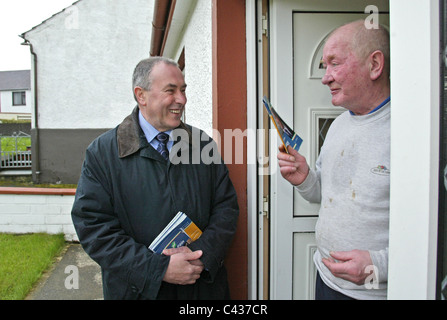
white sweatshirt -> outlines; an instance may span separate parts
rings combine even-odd
[[[331,288],[356,299],[386,299],[387,284],[389,224],[390,169],[390,101],[381,108],[368,115],[356,116],[347,111],[342,114],[334,121],[329,130],[316,165],[316,170],[311,170],[305,181],[296,187],[302,196],[308,201],[321,203],[316,230],[316,238],[318,249],[314,257],[315,263],[323,281]],[[378,278],[368,280],[367,284],[359,286],[334,276],[320,260],[324,257],[328,257],[330,251],[348,251],[354,249],[369,250]]]

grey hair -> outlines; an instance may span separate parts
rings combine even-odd
[[[171,59],[165,57],[158,56],[154,57],[151,57],[140,61],[135,68],[133,75],[132,82],[133,93],[136,87],[140,87],[145,90],[150,90],[152,81],[151,73],[155,65],[159,63],[163,63],[174,66],[179,67],[178,63]],[[134,97],[137,102],[137,99],[134,92]]]

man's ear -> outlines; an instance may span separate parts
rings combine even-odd
[[[382,52],[378,50],[377,50],[370,54],[369,59],[369,65],[370,77],[373,81],[378,79],[382,74],[384,70],[385,58]]]
[[[145,90],[138,86],[134,88],[134,94],[137,101],[139,105],[143,105],[144,106],[146,105],[145,94]]]

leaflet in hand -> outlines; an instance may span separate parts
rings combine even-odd
[[[277,113],[270,103],[266,96],[265,98],[264,96],[263,101],[266,109],[279,135],[287,153],[288,153],[287,147],[290,146],[297,151],[298,151],[303,141],[301,137],[294,132],[282,119]]]
[[[196,240],[201,236],[202,232],[186,214],[182,212],[178,212],[177,214],[165,228],[150,245],[149,248],[151,250],[155,253],[161,254],[164,249],[177,248],[185,245],[191,243]]]

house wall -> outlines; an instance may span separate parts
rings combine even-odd
[[[77,183],[81,164],[79,155],[88,144],[101,133],[119,124],[132,110],[136,104],[133,98],[131,81],[133,70],[139,61],[149,56],[152,16],[153,7],[145,0],[112,1],[102,0],[81,0],[23,35],[30,42],[37,57],[37,83],[32,84],[38,99],[37,125],[33,120],[34,137],[33,144],[39,148],[39,162],[38,169],[40,182],[53,182],[56,177],[63,183]],[[54,152],[50,157],[42,150],[61,150],[65,152]]]
[[[190,124],[204,130],[208,135],[212,136],[213,123],[212,120],[212,57],[211,53],[212,43],[211,9],[212,1],[205,0],[198,1],[193,14],[186,30],[184,39],[185,43],[185,79],[188,86],[187,92],[188,98],[188,103],[186,111],[186,121]]]
[[[12,91],[4,91],[0,92],[0,113],[22,114],[23,113],[30,114],[31,112],[31,98],[32,100],[31,91],[29,90],[16,90]],[[13,106],[13,92],[19,92],[21,91],[25,91],[26,93],[26,105],[24,106]]]
[[[33,172],[39,172],[35,180],[41,183],[52,183],[77,184],[85,155],[85,150],[92,141],[108,129],[44,129],[38,131],[32,128],[31,133],[32,144],[35,145],[35,141],[39,141],[39,162],[34,161],[35,157],[35,149],[32,148],[32,155],[33,161],[32,165]]]
[[[213,125],[221,133],[222,139],[221,143],[225,147],[222,151],[224,159],[226,159],[226,152],[230,151],[234,159],[237,150],[235,145],[232,141],[232,137],[225,138],[223,131],[227,129],[245,131],[247,127],[247,77],[246,42],[245,1],[235,0],[227,0],[223,1],[212,0],[213,28],[213,48],[212,52],[213,58]],[[233,160],[231,163],[227,163],[232,181],[238,197],[239,212],[238,228],[226,259],[226,266],[228,270],[230,287],[233,299],[248,299],[248,270],[247,221],[248,214],[247,209],[247,154],[245,146],[241,155],[243,159],[242,165]],[[231,145],[231,150],[227,149],[227,145]]]
[[[184,49],[185,53],[185,80],[188,86],[186,92],[188,100],[185,111],[185,122],[201,129],[211,136],[213,135],[212,108],[212,1],[206,0],[185,0],[182,2],[176,2],[176,15],[181,15],[181,19],[184,24],[180,26],[176,25],[172,27],[168,37],[169,44],[163,53],[163,55],[177,60]],[[174,19],[172,24],[177,23]],[[176,28],[182,31],[175,31]]]

